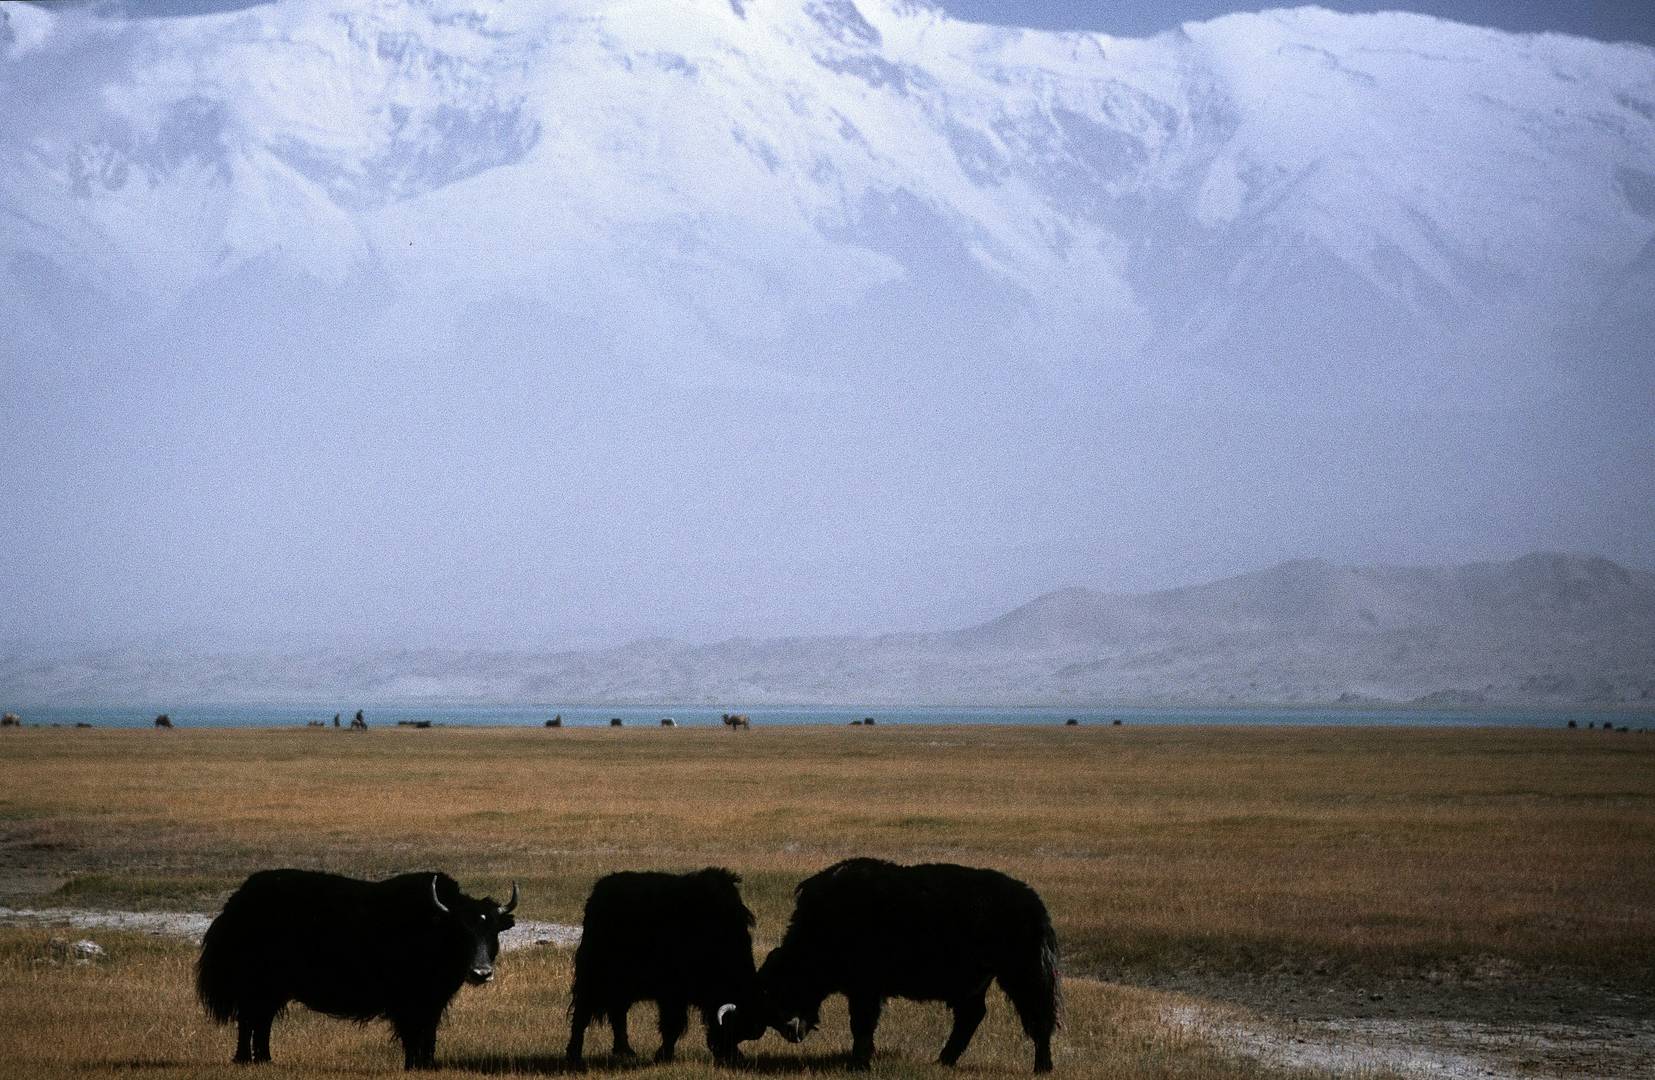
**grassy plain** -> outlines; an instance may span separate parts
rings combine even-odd
[[[475,894],[523,883],[522,917],[575,923],[593,878],[612,869],[723,864],[742,872],[763,948],[783,929],[796,880],[853,853],[995,866],[1031,883],[1046,897],[1064,947],[1070,1017],[1058,1051],[1059,1072],[1090,1076],[1243,1077],[1267,1073],[1165,1022],[1184,994],[1223,998],[1282,1016],[1507,1010],[1552,1015],[1655,1004],[1655,737],[1578,731],[1366,729],[990,728],[758,729],[743,733],[694,729],[266,731],[12,730],[0,737],[0,901],[42,906],[213,910],[248,871],[280,864],[368,875],[442,867]],[[10,1075],[215,1076],[234,1038],[207,1026],[189,1000],[189,945],[106,933],[111,959],[88,966],[52,962],[44,930],[0,929],[0,999],[32,1022],[0,1026],[0,1071]],[[566,1033],[567,954],[542,948],[508,955],[496,986],[462,993],[439,1040],[439,1059],[483,1072],[550,1070]],[[359,1029],[296,1012],[276,1030],[275,1053],[302,1074],[394,1068],[399,1059],[380,1028]],[[880,1073],[947,1076],[927,1063],[947,1033],[941,1007],[897,1006],[881,1030]],[[1001,999],[963,1063],[976,1070],[1027,1072],[1029,1049]],[[753,1045],[766,1072],[830,1067],[849,1041],[839,1023],[795,1049],[772,1039]],[[700,1053],[654,1076],[715,1075]],[[635,1016],[641,1048],[652,1047],[652,1013]]]

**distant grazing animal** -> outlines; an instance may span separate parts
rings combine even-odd
[[[545,721],[544,726],[547,728],[561,728],[563,724],[560,713],[551,719]]]
[[[1567,729],[1576,729],[1578,725],[1576,720],[1569,720],[1567,723]]]
[[[1052,1069],[1050,1042],[1061,1011],[1056,938],[1043,902],[1032,888],[997,871],[944,864],[905,866],[863,857],[839,863],[798,884],[796,906],[785,935],[760,968],[757,979],[775,1028],[796,1043],[818,1025],[821,1002],[832,993],[846,994],[853,1040],[850,1063],[858,1070],[869,1067],[874,1051],[874,1035],[885,1000],[890,997],[946,1002],[954,1014],[953,1028],[938,1061],[954,1066],[986,1013],[985,994],[996,979],[1011,1001],[1035,1047],[1035,1072]]]
[[[627,1009],[638,1000],[656,1002],[661,1043],[654,1060],[672,1061],[677,1042],[687,1026],[689,1006],[697,1008],[706,1029],[707,1044],[716,1062],[730,1063],[739,1059],[738,1043],[762,1036],[769,1018],[757,1001],[750,929],[756,920],[739,895],[739,876],[723,868],[708,868],[680,875],[661,872],[618,872],[598,879],[585,906],[582,936],[575,955],[571,1007],[571,1034],[565,1056],[573,1067],[582,1065],[585,1030],[593,1020],[609,1022],[614,1034],[613,1053],[623,1057],[633,1056],[626,1028]]]
[[[876,722],[874,717],[863,717],[863,726],[874,726]]]
[[[8,712],[0,716],[0,727],[20,727],[21,723],[20,718],[15,714]]]
[[[354,730],[366,731],[368,727],[362,710],[358,710],[350,723],[350,728]]]
[[[1070,717],[1065,722],[1065,726],[1074,727],[1079,726],[1079,722],[1077,718]]]
[[[623,720],[619,717],[611,717],[608,724],[612,727],[619,727],[623,726]]]
[[[94,726],[88,722],[76,722],[74,727],[78,729],[89,729]]]
[[[677,726],[673,717],[665,717],[660,720],[660,726],[667,728],[672,728]]]
[[[745,730],[750,729],[750,717],[746,714],[728,714],[722,714],[722,719],[725,725],[734,730]]]
[[[341,725],[341,714],[336,713],[333,719],[332,724],[334,728],[339,728]]]
[[[156,728],[162,728],[171,729],[173,725],[168,714],[160,714],[154,719],[153,726]]]
[[[375,883],[306,870],[282,869],[255,873],[233,894],[207,931],[197,965],[197,996],[213,1021],[239,1025],[235,1062],[268,1062],[272,1021],[293,1000],[330,1016],[362,1022],[386,1017],[403,1046],[406,1069],[433,1067],[436,1031],[443,1012],[463,982],[478,986],[491,980],[501,932],[513,926],[518,894],[515,882],[507,905],[466,896],[452,879],[441,873],[410,873]]]

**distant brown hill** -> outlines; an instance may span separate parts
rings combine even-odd
[[[1297,561],[1210,583],[1158,592],[1119,594],[1076,588],[1049,593],[986,623],[954,632],[729,640],[703,646],[655,639],[601,651],[544,653],[429,649],[369,653],[182,654],[132,648],[58,656],[21,652],[0,659],[0,702],[30,704],[148,702],[470,702],[824,704],[1308,704],[1363,703],[1655,706],[1655,576],[1594,557],[1541,552],[1514,560],[1445,567],[1345,567],[1318,560]]]

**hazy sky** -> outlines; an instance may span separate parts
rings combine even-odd
[[[1655,62],[1639,51],[1558,38],[1525,42],[1413,20],[1347,20],[1315,11],[1099,55],[1058,37],[963,34],[961,48],[1006,50],[1002,57],[883,56],[844,6],[697,0],[626,6],[601,35],[535,4],[501,4],[485,32],[440,6],[339,3],[337,11],[296,4],[212,24],[38,17],[13,4],[0,53],[0,426],[9,440],[0,475],[0,639],[172,636],[197,642],[274,644],[357,637],[392,643],[581,644],[637,637],[950,628],[987,618],[1053,587],[1165,588],[1301,557],[1349,563],[1446,563],[1562,548],[1655,564]],[[1115,33],[1150,33],[1173,7],[1110,5]],[[1105,6],[1049,5],[1045,21],[1074,26]]]

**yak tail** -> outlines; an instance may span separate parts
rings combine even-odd
[[[1048,916],[1044,921],[1042,932],[1039,979],[1042,993],[1050,999],[1053,1027],[1061,1027],[1063,1016],[1063,999],[1059,969],[1059,950],[1055,931]]]
[[[1046,1042],[1061,1024],[1062,1005],[1058,943],[1048,916],[1042,907],[1027,913],[1039,919],[1030,929],[1036,929],[1036,934],[1022,938],[1015,950],[1015,958],[999,973],[998,980],[1017,1012],[1025,1032],[1039,1044]]]
[[[210,926],[204,939],[202,952],[196,963],[196,996],[210,1018],[218,1024],[227,1024],[237,1018],[239,999],[233,944],[224,940],[228,930],[223,926],[221,917]]]

